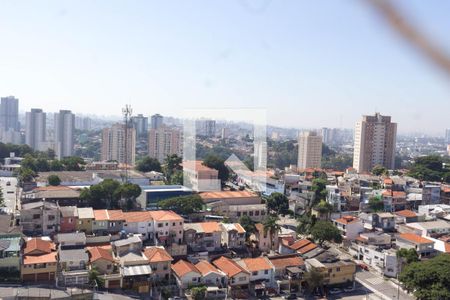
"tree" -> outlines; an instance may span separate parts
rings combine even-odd
[[[191,294],[193,299],[196,300],[202,300],[206,299],[206,293],[207,289],[206,286],[197,286],[199,287],[195,287],[191,288]]]
[[[314,240],[318,242],[321,246],[323,245],[324,241],[333,241],[337,243],[341,243],[342,241],[342,237],[339,231],[331,222],[327,221],[317,221],[311,229],[311,234]]]
[[[121,209],[129,210],[137,206],[136,199],[141,193],[141,189],[139,185],[126,182],[127,183],[123,183],[119,188],[119,191],[122,202],[120,205]]]
[[[264,232],[265,233],[269,233],[271,242],[271,250],[273,246],[275,239],[275,234],[281,231],[281,228],[279,224],[277,223],[279,220],[278,216],[273,216],[269,215],[265,220],[263,224]]]
[[[182,158],[175,154],[171,154],[173,155],[169,155],[165,158],[164,163],[163,171],[167,179],[171,180],[170,179],[173,173],[177,170],[182,170],[181,164],[182,162]]]
[[[246,216],[242,216],[239,220],[239,222],[246,232],[246,236],[247,240],[249,238],[251,234],[255,233],[257,230],[255,224],[255,223],[249,216],[245,215]]]
[[[89,273],[89,282],[92,284],[97,285],[97,287],[103,287],[105,282],[103,278],[100,277],[100,274],[96,267],[93,266],[90,270]]]
[[[141,172],[150,172],[152,171],[161,172],[161,165],[157,159],[146,156],[146,157],[137,162],[136,166],[136,170],[140,171]]]
[[[321,200],[314,208],[320,215],[324,215],[328,216],[333,210],[333,206],[331,204],[324,200]]]
[[[398,278],[403,284],[406,289],[410,292],[413,292],[414,296],[419,300],[450,299],[450,254],[447,253],[441,254],[431,259],[418,262],[413,262],[407,265]]]
[[[0,207],[4,207],[5,205],[4,197],[2,189],[0,187]]]
[[[369,200],[368,204],[371,210],[375,212],[384,211],[384,203],[381,197],[379,196],[372,196],[374,197],[370,197]]]
[[[298,217],[297,222],[298,220],[297,233],[305,235],[309,235],[311,232],[311,230],[314,225],[316,221],[316,217],[310,214],[304,213],[304,214]]]
[[[60,161],[55,159],[50,162],[50,167],[49,165],[50,171],[60,171],[64,170],[64,167]]]
[[[203,200],[199,195],[195,194],[196,195],[192,195],[180,196],[171,198],[160,201],[158,204],[161,209],[172,210],[179,214],[183,215],[187,215],[201,211],[203,208]]]
[[[61,182],[61,180],[58,175],[53,174],[51,175],[49,175],[47,179],[48,184],[52,186],[59,186]]]
[[[396,253],[398,258],[403,258],[405,259],[407,264],[411,264],[410,263],[419,261],[419,257],[418,254],[414,248],[408,249],[404,248],[400,248]]]
[[[82,170],[82,166],[86,164],[85,163],[83,159],[79,157],[73,156],[68,156],[70,157],[66,157],[61,160],[61,164],[64,166],[64,170],[69,171],[80,171]]]
[[[326,180],[322,178],[317,178],[312,180],[312,190],[314,193],[314,200],[311,206],[315,206],[317,204],[322,200],[325,200],[327,195],[326,184],[327,186],[327,180]]]
[[[19,170],[18,177],[19,183],[22,187],[24,183],[28,183],[33,181],[36,176],[36,173],[32,169],[20,167]]]
[[[175,170],[170,178],[169,183],[173,185],[183,185],[184,181],[183,171],[179,170]]]
[[[21,162],[21,168],[28,169],[29,169],[35,172],[37,171],[36,163],[36,159],[30,154],[27,154]]]
[[[229,179],[229,170],[225,165],[225,160],[215,155],[208,155],[203,161],[203,165],[217,170],[218,172],[218,176],[222,183],[222,184]]]
[[[100,184],[93,185],[88,188],[83,189],[80,194],[80,198],[88,202],[90,206],[96,209],[109,209],[120,208],[119,201],[121,198],[121,185],[118,181],[111,179],[106,179],[99,183]]]
[[[289,200],[284,194],[276,192],[274,193],[273,193],[267,198],[266,203],[268,210],[278,215],[283,214],[281,215],[285,215],[289,209]]]
[[[375,166],[372,170],[372,174],[378,176],[380,176],[388,173],[388,170],[384,167],[380,165]]]
[[[448,169],[444,168],[444,163],[450,164],[450,159],[448,158],[441,157],[437,155],[430,155],[428,156],[420,157],[415,160],[407,174],[408,175],[417,179],[427,181],[442,181],[450,184],[450,173]]]
[[[307,284],[309,292],[311,293],[315,291],[317,288],[322,289],[324,282],[324,277],[322,273],[313,268],[312,268],[307,272],[305,274],[305,280]]]
[[[36,169],[39,172],[46,172],[50,171],[50,166],[48,160],[45,158],[41,158],[43,157],[36,159],[35,163]]]

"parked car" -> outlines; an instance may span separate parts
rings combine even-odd
[[[284,295],[283,299],[291,300],[292,299],[297,299],[297,295],[295,294],[286,294],[288,295]]]
[[[368,271],[369,269],[370,268],[366,265],[362,263],[359,263],[358,266],[362,269]]]
[[[330,290],[329,293],[332,294],[338,294],[342,292],[341,290],[337,288],[334,288]]]

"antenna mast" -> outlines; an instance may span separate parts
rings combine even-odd
[[[127,104],[122,110],[123,118],[124,116],[125,134],[125,143],[124,141],[125,147],[125,160],[124,158],[125,166],[125,182],[128,182],[128,157],[129,153],[128,144],[128,136],[129,124],[129,120],[132,114],[132,110],[131,105]]]

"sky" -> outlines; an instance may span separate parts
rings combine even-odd
[[[14,95],[19,99],[21,112],[37,107],[52,112],[62,109],[69,109],[76,113],[103,115],[120,115],[122,106],[130,103],[135,114],[150,115],[156,113],[183,118],[183,111],[193,109],[248,108],[266,109],[268,121],[271,125],[296,128],[341,127],[352,128],[361,115],[379,112],[391,116],[398,125],[399,133],[420,132],[443,135],[445,128],[450,128],[450,78],[402,39],[391,29],[377,12],[364,1],[348,0],[281,1],[259,0],[199,0],[159,1],[141,0],[119,1],[111,0],[41,1],[1,0],[0,5],[0,96]],[[396,0],[403,13],[423,32],[450,55],[450,1]]]

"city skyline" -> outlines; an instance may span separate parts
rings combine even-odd
[[[370,6],[356,2],[319,4],[303,2],[279,2],[230,1],[213,5],[205,1],[188,4],[176,1],[172,3],[138,2],[131,6],[115,2],[82,3],[78,2],[49,2],[45,5],[11,2],[4,3],[0,32],[9,46],[0,49],[0,61],[3,71],[0,75],[0,95],[13,95],[22,101],[22,113],[34,108],[42,108],[46,111],[70,110],[78,114],[118,115],[124,103],[130,103],[135,110],[147,116],[156,113],[182,118],[184,109],[196,108],[253,107],[269,109],[268,121],[275,126],[301,128],[338,127],[353,128],[360,115],[370,115],[376,112],[392,116],[399,123],[399,132],[423,132],[442,135],[449,126],[446,116],[450,107],[448,78],[396,36]],[[398,1],[399,7],[444,48],[448,46],[445,31],[450,22],[445,13],[450,4],[428,5],[419,1]]]

